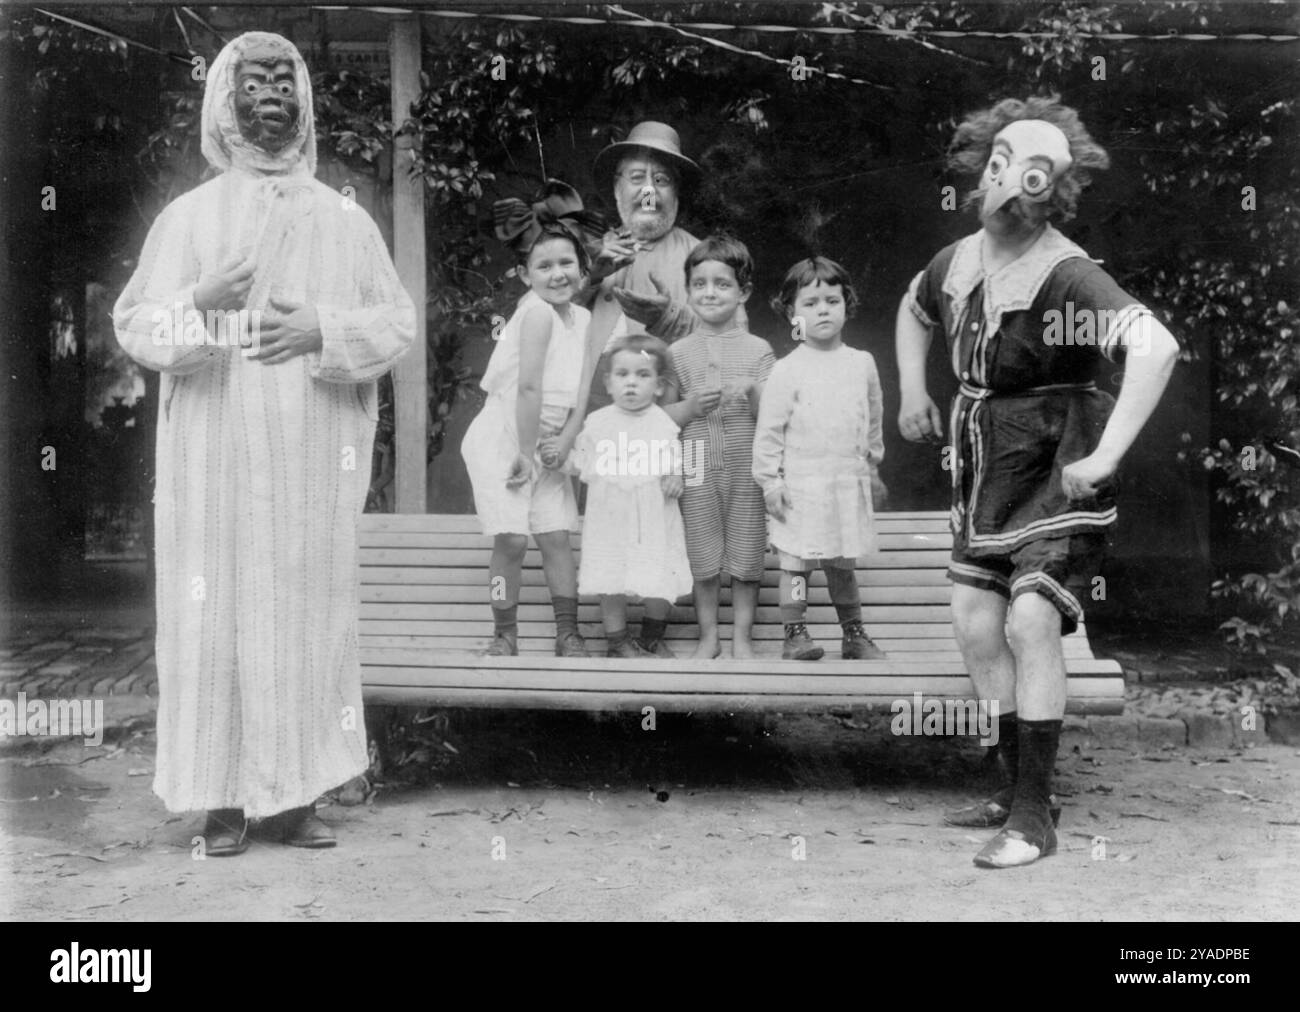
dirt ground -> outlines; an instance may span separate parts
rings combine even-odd
[[[582,714],[446,711],[414,724],[411,712],[391,739],[386,772],[366,804],[324,806],[319,814],[339,832],[339,847],[310,853],[261,842],[238,858],[195,860],[191,848],[203,817],[169,815],[150,790],[155,743],[150,699],[114,701],[103,746],[87,747],[78,740],[12,739],[0,754],[0,915],[20,920],[262,919],[617,920],[789,919],[957,920],[998,918],[1072,920],[1293,920],[1300,901],[1300,753],[1282,745],[1215,753],[1062,748],[1057,781],[1064,807],[1060,853],[1026,869],[995,872],[976,870],[970,859],[992,832],[944,827],[940,810],[981,793],[987,774],[973,741],[892,737],[887,714],[781,716],[766,720],[661,714],[655,731],[643,731],[638,717],[592,719]]]

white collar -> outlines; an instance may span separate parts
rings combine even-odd
[[[1004,314],[1029,309],[1039,291],[1054,269],[1063,261],[1079,257],[1091,259],[1084,250],[1048,223],[1036,241],[1015,260],[1005,265],[990,275],[985,274],[981,253],[984,236],[983,229],[960,240],[955,251],[942,286],[944,294],[954,300],[954,316],[958,316],[976,287],[984,282],[983,299],[985,320],[990,333],[996,331]]]

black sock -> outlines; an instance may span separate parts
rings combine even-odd
[[[557,638],[570,634],[577,634],[577,599],[573,597],[554,596],[552,602],[556,621],[557,633]]]
[[[492,610],[496,636],[508,635],[517,637],[517,605],[506,607],[500,607],[493,605]]]
[[[862,617],[861,598],[854,571],[830,567],[826,569],[826,574],[829,594],[836,611],[841,626],[851,622],[860,623]]]
[[[1030,842],[1041,845],[1050,827],[1050,800],[1055,764],[1063,720],[1032,721],[1021,719],[1018,723],[1019,764],[1013,807],[1005,828],[1022,832]]]
[[[1000,713],[998,720],[998,743],[992,747],[991,757],[997,769],[998,783],[992,800],[1009,809],[1013,803],[1019,768],[1019,741],[1018,718],[1016,712]]]
[[[667,619],[655,619],[646,617],[642,619],[640,630],[640,642],[644,645],[662,639],[665,634],[668,623]]]

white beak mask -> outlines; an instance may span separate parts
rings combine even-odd
[[[1007,125],[994,138],[992,153],[982,178],[982,186],[985,191],[980,217],[987,218],[1018,196],[1032,203],[1043,203],[1051,197],[1055,183],[1072,163],[1068,140],[1058,127],[1043,120],[1020,120]]]

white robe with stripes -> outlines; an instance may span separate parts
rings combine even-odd
[[[114,309],[118,341],[139,364],[162,373],[157,441],[156,511],[158,738],[155,790],[171,811],[240,807],[253,818],[304,805],[363,771],[367,764],[357,645],[358,612],[356,527],[368,487],[377,410],[376,380],[407,350],[415,332],[415,314],[376,226],[363,210],[311,177],[309,159],[299,158],[288,174],[265,174],[250,164],[242,168],[237,154],[228,170],[168,205],[151,228],[134,275]],[[174,328],[176,317],[188,323],[197,278],[225,264],[236,251],[251,251],[257,266],[247,308],[263,310],[271,293],[317,307],[323,349],[272,367],[244,357],[236,346],[184,343],[202,336]]]

